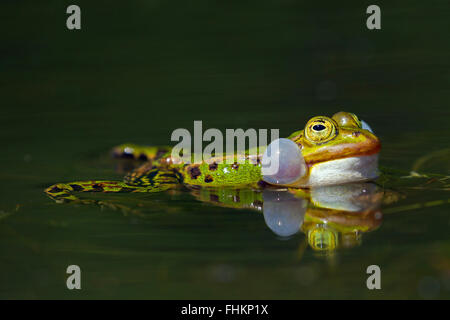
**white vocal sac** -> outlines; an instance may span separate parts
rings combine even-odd
[[[262,175],[265,182],[276,185],[288,185],[295,182],[301,178],[306,174],[306,164],[301,152],[296,143],[289,139],[281,138],[280,139],[274,140],[267,148],[262,157]]]

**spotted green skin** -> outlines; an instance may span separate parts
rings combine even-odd
[[[133,159],[141,159],[146,158],[147,162],[125,176],[124,181],[108,181],[98,180],[78,181],[67,183],[61,183],[50,186],[45,191],[50,197],[60,202],[77,201],[76,192],[103,192],[107,193],[114,192],[129,192],[133,193],[144,192],[160,192],[182,185],[196,187],[221,187],[225,186],[259,188],[262,180],[260,163],[252,162],[244,156],[235,155],[236,160],[233,164],[210,162],[205,162],[188,164],[182,163],[175,164],[167,162],[171,157],[171,147],[152,147],[148,149],[140,146],[138,154],[131,155]],[[129,148],[127,145],[119,147],[119,149]]]
[[[207,163],[203,162],[204,163],[184,166],[181,170],[184,178],[183,182],[188,185],[211,186],[233,186],[252,185],[257,183],[262,180],[261,171],[261,165],[259,164],[244,163],[228,164],[221,163],[216,165],[211,165]]]

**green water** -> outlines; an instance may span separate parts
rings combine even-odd
[[[350,5],[340,2],[230,1],[226,3],[171,1],[134,1],[130,4],[101,1],[76,1],[82,10],[82,31],[68,31],[65,26],[67,2],[3,1],[0,5],[1,37],[0,56],[1,138],[0,177],[0,299],[93,298],[209,299],[402,298],[450,298],[450,205],[414,206],[400,212],[385,215],[379,228],[363,235],[360,246],[338,250],[331,256],[319,255],[306,245],[303,232],[283,240],[268,228],[261,213],[244,209],[229,209],[198,201],[190,193],[102,196],[110,201],[142,204],[143,217],[97,207],[55,203],[43,193],[44,188],[56,182],[89,179],[121,179],[115,160],[107,158],[110,147],[125,142],[160,145],[169,143],[171,132],[178,127],[193,129],[193,120],[203,120],[204,128],[279,128],[283,137],[301,128],[311,116],[345,110],[354,112],[370,124],[382,141],[381,165],[409,171],[418,157],[449,149],[449,65],[448,16],[450,12],[448,1],[407,1],[378,1],[382,11],[382,30],[368,31],[365,25],[367,2]],[[449,192],[442,188],[404,189],[405,199],[381,209],[388,212],[395,207],[449,200]],[[66,289],[66,268],[73,263],[82,269],[82,291]],[[366,268],[375,263],[382,269],[382,290],[368,290]],[[448,152],[429,160],[424,170],[449,175]]]

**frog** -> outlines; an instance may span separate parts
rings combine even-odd
[[[55,184],[45,189],[45,193],[57,201],[62,202],[79,200],[76,194],[82,192],[125,193],[148,193],[161,192],[183,186],[189,189],[219,187],[258,190],[271,187],[305,189],[327,185],[336,185],[345,183],[369,181],[375,180],[379,176],[378,165],[378,156],[381,149],[381,142],[369,126],[354,113],[341,111],[331,116],[316,116],[310,119],[302,129],[294,132],[285,139],[297,147],[298,156],[295,152],[289,154],[290,159],[280,159],[280,165],[285,172],[291,173],[290,167],[284,165],[290,161],[301,161],[302,170],[295,178],[288,181],[264,175],[263,161],[265,153],[270,146],[259,148],[256,153],[247,151],[238,153],[214,155],[199,162],[184,161],[182,157],[172,154],[172,147],[143,146],[128,144],[118,146],[113,149],[113,156],[145,160],[142,165],[125,175],[123,181],[89,180]]]
[[[280,158],[280,162],[299,162],[303,166],[301,172],[288,181],[265,176],[263,164],[265,154],[271,145],[260,149],[254,154],[247,152],[212,156],[199,162],[183,162],[181,157],[172,154],[172,148],[167,146],[143,146],[132,144],[124,144],[113,148],[111,154],[116,158],[124,158],[143,163],[126,174],[123,181],[93,180],[58,183],[45,189],[46,194],[58,203],[71,202],[100,205],[145,218],[141,211],[127,206],[102,200],[83,199],[78,196],[83,192],[122,193],[142,193],[173,192],[186,187],[197,200],[216,206],[237,209],[248,209],[262,213],[267,226],[279,237],[290,237],[299,232],[304,233],[306,244],[317,252],[329,254],[342,247],[348,248],[361,244],[362,234],[378,229],[385,213],[411,210],[411,205],[392,207],[381,210],[382,205],[388,206],[407,197],[400,191],[386,188],[387,184],[399,186],[410,186],[411,179],[421,180],[422,185],[415,183],[413,188],[448,190],[449,176],[419,174],[421,167],[430,159],[436,158],[430,153],[415,162],[412,172],[379,167],[378,159],[382,144],[368,124],[353,113],[340,111],[331,116],[317,116],[310,119],[302,129],[294,132],[286,138],[296,150],[288,154],[291,159]],[[448,204],[448,200],[441,200],[418,204],[414,207]],[[145,207],[145,203],[140,202],[139,207]],[[446,157],[439,151],[439,158]],[[225,161],[230,158],[234,159],[232,163]]]

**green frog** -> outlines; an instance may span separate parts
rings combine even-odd
[[[264,158],[271,144],[266,148],[261,148],[254,154],[247,151],[242,153],[216,155],[197,163],[184,163],[181,157],[173,156],[171,147],[150,147],[127,144],[113,148],[113,156],[145,161],[142,165],[128,173],[122,181],[91,180],[54,184],[44,191],[57,202],[73,202],[106,206],[140,215],[139,210],[132,210],[126,206],[114,204],[104,201],[78,198],[77,194],[81,192],[123,193],[149,193],[165,191],[179,187],[187,187],[198,200],[220,206],[232,208],[245,208],[262,212],[267,225],[278,236],[289,237],[300,231],[305,232],[307,242],[313,250],[330,252],[340,247],[351,247],[360,243],[362,234],[377,229],[382,220],[380,206],[396,202],[404,196],[401,192],[385,189],[386,182],[396,180],[395,186],[409,185],[410,178],[419,178],[428,189],[434,182],[440,189],[448,190],[448,177],[441,175],[425,175],[378,168],[378,157],[381,147],[380,141],[367,124],[351,112],[338,112],[331,117],[319,116],[311,118],[302,130],[294,132],[286,139],[280,139],[287,150],[281,150],[279,173],[268,175],[264,173]],[[438,200],[416,206],[430,206],[446,204],[449,200]],[[410,210],[410,206],[390,208],[384,212]],[[426,159],[420,159],[414,167],[416,172]],[[416,183],[414,188],[421,188]]]
[[[292,146],[287,145],[287,154],[279,160],[281,176],[264,174],[263,162],[266,149],[261,147],[256,153],[247,152],[217,155],[196,163],[186,163],[179,157],[172,155],[171,147],[147,147],[132,145],[124,145],[117,147],[113,151],[115,155],[147,160],[143,165],[126,175],[123,181],[112,181],[94,180],[55,184],[44,191],[54,199],[72,201],[78,199],[74,193],[83,192],[159,192],[174,188],[178,185],[184,185],[190,188],[213,187],[226,187],[259,189],[272,186],[291,188],[307,188],[353,182],[369,181],[378,178],[378,156],[381,146],[380,141],[367,124],[359,119],[355,114],[347,112],[338,112],[331,117],[321,116],[314,117],[307,122],[303,130],[292,133],[283,143],[285,145],[287,139],[297,150],[292,150]],[[231,157],[235,161],[229,161]]]

